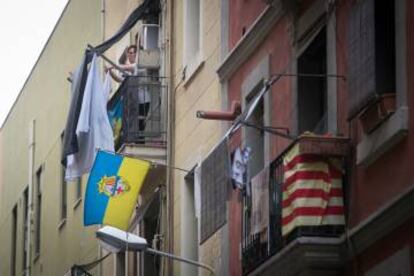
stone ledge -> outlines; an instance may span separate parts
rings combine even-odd
[[[408,107],[404,106],[399,107],[393,115],[377,129],[372,133],[368,135],[363,137],[362,141],[357,145],[357,165],[361,165],[368,166],[377,160],[382,155],[390,149],[407,135],[408,129]]]
[[[252,272],[248,276],[259,275],[267,276],[278,275],[283,275],[287,276],[294,275],[340,275],[345,258],[344,243],[345,242],[344,238],[303,237],[300,237],[293,241],[278,253],[270,258]]]
[[[384,237],[395,229],[400,226],[408,220],[413,217],[414,213],[414,185],[413,185],[390,201],[367,218],[349,231],[349,238],[353,246],[353,252],[350,252],[352,257],[359,254],[377,241]]]

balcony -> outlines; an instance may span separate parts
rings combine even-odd
[[[165,163],[166,155],[165,147],[166,143],[166,105],[165,98],[167,86],[163,84],[163,79],[156,77],[128,76],[123,82],[108,103],[108,110],[114,131],[116,151],[125,154],[134,155],[144,159],[160,163]]]
[[[344,169],[349,151],[349,144],[347,139],[334,137],[310,136],[301,136],[271,163],[269,167],[268,190],[269,201],[268,222],[267,226],[262,232],[253,234],[252,225],[253,202],[252,197],[246,196],[243,200],[243,207],[242,266],[244,275],[337,275],[343,263],[343,240],[342,235],[345,229],[345,218],[342,192],[346,179]],[[326,164],[328,176],[331,172],[330,161],[336,160],[336,164],[340,164],[341,175],[336,174],[337,180],[332,176],[331,188],[325,195],[325,210],[320,215],[321,221],[315,223],[306,211],[319,209],[313,206],[307,210],[309,202],[320,199],[311,192],[304,197],[300,198],[294,197],[304,191],[303,187],[315,180],[311,178],[311,182],[303,184],[305,180],[298,178],[292,182],[288,180],[312,168],[316,170],[317,163]],[[341,204],[339,216],[333,219],[328,210],[338,209],[337,202]],[[310,186],[312,191],[318,190],[315,187]],[[331,195],[334,186],[336,194]],[[314,164],[306,168],[306,164]],[[291,171],[299,167],[295,173]],[[298,185],[298,187],[290,189],[294,185]],[[308,203],[302,203],[309,199]]]

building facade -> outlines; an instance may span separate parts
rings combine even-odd
[[[222,122],[201,120],[195,116],[198,110],[220,110],[224,100],[218,77],[215,71],[223,57],[222,48],[222,1],[185,0],[183,1],[171,1],[170,5],[171,11],[171,84],[169,89],[171,100],[170,118],[169,122],[171,130],[170,140],[171,150],[168,158],[170,166],[188,170],[186,171],[169,168],[170,202],[169,208],[173,209],[169,222],[172,250],[175,254],[204,263],[212,267],[221,275],[227,275],[227,242],[228,230],[225,222],[226,210],[222,210],[224,220],[218,225],[217,230],[207,235],[203,235],[202,218],[202,206],[197,207],[201,202],[197,198],[201,164],[214,148],[224,133],[225,127]],[[175,262],[168,268],[172,268],[172,275],[208,275],[208,271],[183,263]]]
[[[122,128],[115,146],[118,153],[151,161],[153,166],[142,187],[128,231],[145,238],[151,247],[205,264],[220,275],[411,275],[413,271],[413,177],[410,168],[414,154],[412,131],[414,119],[411,114],[414,83],[409,77],[414,69],[413,2],[408,0],[384,1],[365,0],[353,1],[288,1],[202,0],[158,1],[154,0],[135,26],[104,55],[116,62],[129,44],[136,44],[140,75],[128,77],[114,87],[107,106],[110,111],[121,97],[123,102]],[[0,239],[3,245],[0,251],[0,274],[6,275],[209,275],[209,271],[189,264],[138,252],[112,254],[100,246],[95,236],[96,227],[82,226],[83,198],[87,176],[77,182],[66,184],[60,164],[63,132],[70,99],[70,85],[65,78],[78,64],[81,55],[88,44],[94,46],[111,37],[125,21],[130,13],[145,1],[119,0],[89,1],[71,0],[68,4],[1,129],[0,136]],[[244,181],[238,184],[232,178],[232,166],[240,149],[250,148]],[[145,114],[136,91],[146,90],[150,96]]]
[[[410,98],[413,88],[409,79],[413,53],[410,1],[393,1],[385,3],[374,1],[229,1],[229,40],[230,52],[217,71],[222,83],[227,84],[229,101],[238,100],[246,108],[264,86],[269,85],[268,90],[252,112],[248,126],[243,127],[231,140],[231,151],[240,145],[252,147],[252,152],[248,170],[252,177],[267,168],[270,172],[269,189],[269,222],[265,239],[252,232],[249,196],[240,201],[240,191],[234,191],[230,201],[230,275],[273,275],[278,272],[282,275],[354,275],[412,275],[412,240],[408,233],[412,227],[411,204],[407,204],[412,195],[412,177],[408,167],[412,158],[410,142],[412,121]],[[314,213],[304,205],[307,199],[318,197],[302,189],[290,196],[288,190],[296,184],[289,184],[287,156],[295,146],[316,158],[338,158],[342,160],[342,191],[338,191],[336,205],[325,209],[326,218],[335,210],[345,217],[342,224],[337,222],[325,227],[307,227],[307,223],[299,224],[291,234],[284,235],[285,225],[292,217],[307,222]],[[297,208],[289,214],[292,204],[297,204]]]

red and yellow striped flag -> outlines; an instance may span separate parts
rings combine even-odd
[[[337,225],[345,225],[342,183],[342,175],[340,160],[336,159],[330,159],[314,154],[301,154],[299,145],[295,145],[287,154],[284,159],[284,181],[282,189],[283,193],[282,204],[282,234],[284,237],[297,227],[304,226]]]

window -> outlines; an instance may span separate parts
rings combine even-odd
[[[251,105],[263,89],[265,80],[270,76],[270,56],[266,55],[244,79],[242,85],[243,109],[249,108],[253,108],[253,111],[248,120],[252,127],[243,127],[243,138],[245,146],[251,147],[250,161],[247,170],[247,175],[249,179],[257,174],[264,168],[264,164],[270,161],[270,145],[269,134],[259,129],[265,126],[273,126],[271,120],[271,92],[265,93],[261,99],[257,103],[255,107]]]
[[[264,131],[251,127],[245,127],[245,140],[246,146],[251,147],[251,152],[247,170],[248,179],[252,178],[264,168],[264,158],[265,154],[264,149]],[[262,128],[264,127],[264,99],[261,99],[254,110],[249,119],[248,122],[257,127]],[[248,104],[252,99],[247,99]],[[260,85],[260,89],[263,87]]]
[[[23,260],[22,265],[24,271],[26,269],[26,265],[28,254],[27,234],[28,228],[28,207],[29,209],[28,200],[28,188],[26,188],[23,196],[24,197],[23,202],[23,235],[22,233],[23,241],[22,245],[23,247]]]
[[[17,237],[16,233],[17,229],[17,205],[15,205],[12,211],[12,220],[11,239],[11,265],[11,271],[10,275],[14,276],[15,274],[16,276],[16,249]]]
[[[156,249],[160,246],[158,237],[160,233],[160,218],[161,214],[160,211],[161,201],[160,194],[156,195],[149,205],[143,217],[143,236],[151,246]],[[160,275],[161,267],[160,257],[155,255],[147,254],[143,254],[143,271],[142,275]]]
[[[363,0],[356,3],[352,10],[349,22],[348,45],[348,68],[349,76],[348,80],[349,106],[349,118],[352,118],[359,114],[362,110],[378,98],[379,95],[396,93],[396,66],[395,15],[395,1],[385,1]]]
[[[352,119],[358,115],[365,134],[357,146],[357,164],[367,166],[373,163],[385,153],[389,151],[407,135],[409,123],[409,111],[407,105],[407,11],[407,1],[385,1],[363,0],[355,3],[350,14],[347,39],[348,39],[348,76],[347,80],[348,86],[348,118]]]
[[[326,78],[316,77],[310,77],[298,76],[298,123],[299,135],[305,131],[310,131],[318,134],[322,134],[327,131],[327,99]],[[298,74],[326,74],[326,32],[324,27],[320,31],[303,53],[298,57]]]
[[[190,75],[196,70],[199,62],[200,62],[201,42],[201,38],[202,34],[201,29],[202,24],[201,23],[201,10],[202,0],[184,0],[184,46],[183,48],[184,66],[187,66],[187,74]]]
[[[75,192],[76,198],[76,202],[80,200],[82,197],[82,179],[80,176],[76,181],[75,190],[76,188]]]
[[[61,176],[60,187],[61,185],[60,194],[60,218],[62,224],[67,217],[67,183],[65,179],[65,168],[62,164],[61,169]],[[63,149],[63,141],[64,135],[62,132],[61,139],[61,143]]]
[[[181,240],[182,256],[189,259],[197,261],[198,259],[198,238],[199,234],[198,227],[198,215],[196,210],[196,206],[200,199],[196,194],[197,188],[195,187],[197,181],[199,185],[200,174],[199,166],[195,168],[185,176],[185,182],[183,183],[181,212],[182,222],[183,227],[181,233]],[[183,263],[181,273],[183,275],[197,275],[198,273],[197,267]]]
[[[35,251],[35,257],[36,257],[41,254],[40,253],[41,232],[41,219],[42,199],[42,195],[41,191],[42,185],[41,180],[42,182],[42,167],[40,167],[36,173],[36,208],[35,213],[36,211],[35,220],[36,218],[35,225],[35,239],[34,243]]]
[[[66,219],[67,217],[67,183],[65,179],[65,168],[62,166],[61,172],[62,170],[61,176],[60,187],[61,185],[60,196],[60,220],[62,221]]]

